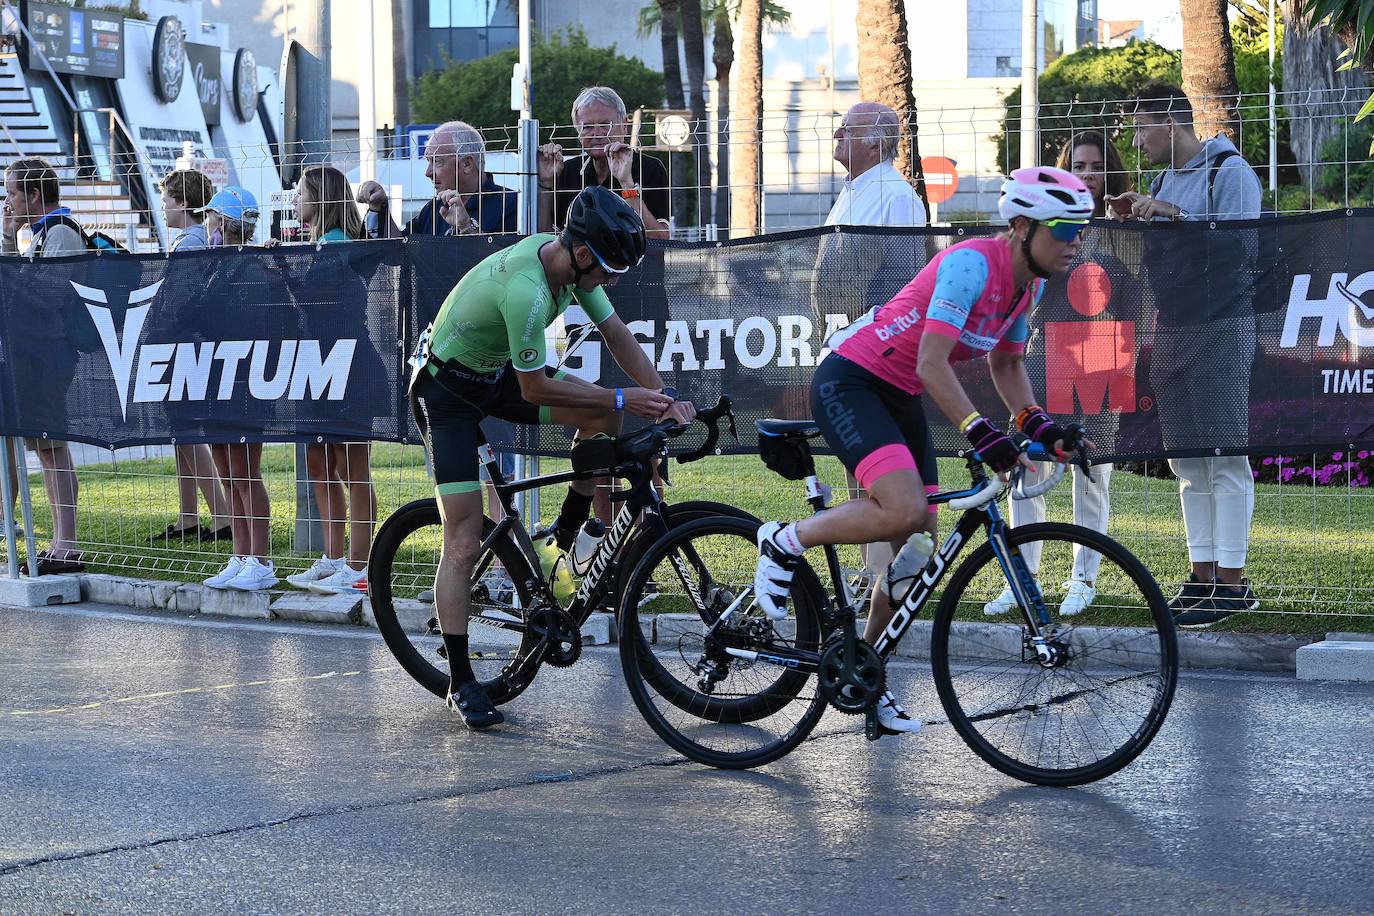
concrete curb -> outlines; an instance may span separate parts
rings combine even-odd
[[[184,583],[93,573],[14,580],[0,577],[0,605],[25,606],[83,600],[184,614],[202,614],[263,620],[271,619],[377,627],[366,596],[326,596],[289,589],[255,592],[210,589],[198,583]],[[1179,631],[1180,662],[1183,668],[1298,673],[1301,650],[1322,642],[1319,636]],[[974,621],[955,624],[960,655],[973,659],[991,654],[1001,658],[1016,647],[1006,642],[1011,631],[1002,625]],[[700,621],[692,615],[661,615],[641,618],[642,632],[654,643],[677,642],[705,631]],[[591,646],[615,643],[618,629],[612,614],[598,611],[583,626],[584,641]],[[898,649],[900,658],[929,659],[931,622],[917,621]],[[402,625],[408,632],[422,632],[435,612],[432,604],[407,599],[396,603]],[[1109,663],[1112,651],[1128,651],[1129,635],[1114,638],[1105,628],[1085,627],[1080,632]],[[1344,679],[1334,656],[1328,653],[1319,665],[1301,665],[1311,678]],[[1325,636],[1332,643],[1372,643],[1374,633],[1330,633]],[[1362,679],[1366,654],[1346,652],[1358,670],[1350,671],[1351,679]],[[795,623],[790,619],[777,625],[778,633],[789,639],[795,634]]]

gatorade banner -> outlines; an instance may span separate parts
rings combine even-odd
[[[419,441],[407,408],[405,357],[452,287],[470,267],[515,238],[459,237],[260,249],[223,249],[171,256],[88,255],[38,260],[0,258],[0,432],[109,445],[194,441]],[[1374,444],[1374,218],[1369,210],[1231,223],[1094,224],[1068,274],[1050,280],[1032,319],[1026,362],[1037,397],[1053,417],[1084,423],[1103,460],[1341,449]],[[830,334],[894,296],[939,250],[993,230],[828,228],[720,243],[654,243],[646,262],[607,290],[618,312],[670,385],[705,405],[729,393],[740,418],[739,452],[754,452],[753,419],[809,416],[809,382]],[[577,377],[612,387],[630,385],[604,342],[574,307],[551,331],[550,358]],[[566,455],[568,431],[487,424],[495,446],[533,454]],[[956,368],[975,403],[990,418],[1006,415],[981,359]],[[950,455],[967,445],[926,398],[938,451]]]

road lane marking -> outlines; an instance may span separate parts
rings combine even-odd
[[[121,697],[89,703],[37,709],[6,710],[7,716],[18,717],[84,711],[110,706],[164,698],[168,697],[222,691],[238,688],[305,682],[332,678],[357,676],[364,673],[382,673],[398,670],[397,665],[388,667],[342,672],[333,671],[312,675],[267,679],[185,688]]]

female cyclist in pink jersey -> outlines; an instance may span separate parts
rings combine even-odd
[[[951,364],[987,356],[992,381],[1027,438],[1058,450],[1065,433],[1035,402],[1024,361],[1028,311],[1043,291],[1043,280],[1070,267],[1095,205],[1090,191],[1079,177],[1055,167],[1017,169],[1002,185],[998,213],[1010,223],[1007,232],[954,245],[937,255],[898,295],[840,343],[816,370],[811,389],[812,415],[828,443],[868,494],[796,523],[769,522],[761,527],[754,588],[758,604],[771,619],[783,619],[796,561],[806,548],[827,544],[858,544],[887,540],[895,552],[918,529],[935,534],[935,516],[925,496],[937,490],[934,448],[919,395],[925,391],[996,472],[1005,474],[1019,463],[1031,466],[1015,443],[976,409],[956,377]],[[920,724],[885,693],[877,709],[879,725],[890,733],[919,731]],[[872,644],[891,620],[890,583],[875,589],[864,638]]]

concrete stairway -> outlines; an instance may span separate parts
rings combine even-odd
[[[160,249],[148,216],[136,211],[132,201],[118,182],[80,178],[55,131],[35,105],[16,54],[2,54],[0,58],[0,168],[6,168],[18,158],[40,157],[52,164],[62,182],[62,203],[71,209],[75,218],[88,230],[103,232],[133,251],[155,252]],[[0,201],[4,196],[4,189],[0,186]]]

